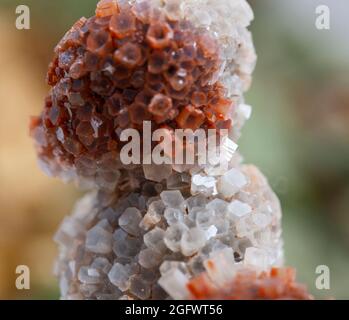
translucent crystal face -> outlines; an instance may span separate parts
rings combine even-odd
[[[121,174],[117,171],[121,166],[118,155],[121,148],[125,143],[120,141],[120,132],[126,128],[135,128],[141,132],[143,121],[151,121],[153,130],[164,128],[171,130],[178,128],[189,129],[231,128],[235,105],[234,101],[228,95],[228,91],[217,76],[225,65],[219,43],[211,33],[195,26],[191,21],[179,13],[180,7],[173,0],[161,5],[152,1],[125,2],[121,1],[102,1],[97,5],[96,16],[89,19],[81,18],[64,37],[57,46],[47,74],[47,80],[52,89],[46,99],[42,114],[31,121],[31,132],[36,142],[41,165],[52,175],[58,175],[66,179],[77,178],[88,180],[94,184],[112,189]]]

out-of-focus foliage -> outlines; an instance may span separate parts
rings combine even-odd
[[[286,258],[287,265],[295,266],[298,271],[299,280],[307,283],[311,292],[318,297],[349,298],[349,105],[348,82],[349,62],[341,58],[344,54],[342,25],[336,20],[345,1],[340,0],[330,1],[334,28],[329,31],[319,31],[315,29],[315,6],[325,1],[311,0],[311,5],[304,6],[304,1],[254,0],[253,5],[256,17],[252,30],[259,58],[253,84],[247,96],[247,102],[254,107],[253,116],[244,129],[239,145],[247,161],[258,165],[269,178],[271,185],[280,197],[284,212],[283,222]],[[82,15],[88,16],[93,13],[96,0],[62,0],[58,1],[38,0],[0,0],[0,36],[2,47],[0,51],[0,97],[1,101],[0,138],[0,298],[59,298],[58,285],[51,272],[56,251],[52,237],[62,218],[68,213],[79,194],[74,187],[44,176],[37,167],[34,150],[27,129],[30,115],[39,113],[47,90],[44,81],[45,72],[54,46],[72,24]],[[20,31],[15,28],[15,7],[20,4],[27,4],[31,9],[31,31]],[[27,264],[31,270],[31,291],[18,291],[15,287],[15,267],[21,264]],[[329,266],[331,271],[331,290],[318,291],[315,287],[315,267],[323,264]]]
[[[320,31],[315,28],[315,8],[321,2],[313,0],[310,6],[299,0],[292,2],[269,0],[265,1],[254,1],[256,17],[252,30],[259,59],[252,88],[246,98],[254,107],[254,115],[246,127],[240,144],[247,161],[257,163],[269,178],[282,203],[284,214],[283,222],[286,259],[287,264],[297,267],[299,279],[307,283],[313,294],[318,297],[348,298],[349,244],[349,97],[348,92],[349,80],[347,76],[349,69],[349,61],[341,59],[345,52],[349,52],[347,42],[343,43],[343,24],[335,20],[344,2],[330,1],[332,28],[328,31]],[[319,290],[315,288],[316,266],[323,264],[329,266],[331,273],[331,290]],[[307,15],[305,19],[300,18],[305,11]]]

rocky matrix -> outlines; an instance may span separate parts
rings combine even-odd
[[[239,269],[254,269],[256,274],[282,264],[283,258],[280,221],[281,213],[279,202],[264,177],[256,167],[244,164],[236,148],[242,125],[250,116],[251,108],[244,103],[243,93],[249,86],[256,59],[251,36],[247,28],[254,15],[245,0],[130,0],[103,0],[98,3],[95,17],[80,19],[58,44],[48,72],[48,80],[51,90],[46,100],[42,114],[31,121],[31,133],[36,142],[40,166],[50,175],[73,181],[90,190],[77,204],[72,214],[64,219],[55,237],[60,249],[55,271],[60,280],[62,299],[180,299],[197,298],[190,289],[197,278],[206,275],[215,283],[228,283]],[[221,136],[221,129],[227,129],[229,133],[222,140],[224,169],[217,164],[195,165],[123,165],[119,156],[123,143],[119,137],[124,128],[134,128],[143,136],[143,121],[151,121],[152,130],[163,127],[171,138],[175,129],[217,129],[217,135]],[[225,277],[225,271],[213,273],[210,267],[226,264],[229,276]]]

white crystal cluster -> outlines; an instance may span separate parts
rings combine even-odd
[[[232,167],[224,174],[215,176],[205,175],[204,171],[192,176],[192,180],[179,178],[187,174],[173,172],[169,181],[178,181],[169,188],[166,182],[160,183],[147,181],[143,184],[140,192],[134,192],[120,198],[115,194],[96,192],[88,194],[79,202],[71,216],[65,219],[55,237],[55,241],[60,245],[60,254],[56,270],[60,278],[62,297],[70,299],[156,299],[165,298],[169,295],[174,298],[183,298],[184,292],[176,292],[177,287],[171,284],[186,281],[206,270],[205,262],[209,259],[219,263],[222,254],[230,257],[230,264],[235,266],[250,265],[262,269],[282,264],[282,249],[280,221],[281,212],[278,200],[257,168],[240,164],[238,153],[231,160]],[[200,175],[202,180],[208,179],[217,186],[212,188],[199,180],[200,188],[196,185],[195,175]]]
[[[132,0],[133,3],[151,2],[174,19],[188,19],[198,27],[214,36],[221,45],[222,68],[215,78],[226,85],[228,98],[233,99],[237,107],[232,118],[234,122],[231,134],[223,140],[223,157],[206,165],[177,166],[165,165],[145,165],[139,169],[130,168],[129,175],[121,174],[114,192],[97,191],[87,194],[77,205],[72,215],[65,218],[54,239],[59,245],[60,251],[55,270],[60,280],[61,296],[65,299],[161,299],[169,298],[180,299],[189,298],[186,286],[188,280],[206,271],[216,284],[223,285],[238,268],[251,267],[262,270],[283,264],[281,229],[281,211],[279,202],[265,178],[255,166],[243,164],[236,143],[243,122],[250,117],[251,109],[243,100],[243,92],[248,88],[256,58],[250,33],[247,28],[253,18],[253,13],[245,0]],[[214,270],[209,266],[216,265]]]

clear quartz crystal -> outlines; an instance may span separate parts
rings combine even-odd
[[[87,272],[88,276],[93,277],[99,278],[101,274],[100,273],[97,269],[93,268],[88,268]]]
[[[165,253],[167,249],[167,248],[164,242],[165,231],[164,230],[159,228],[160,227],[156,227],[144,235],[144,242],[147,247],[152,249],[156,251],[161,254]]]
[[[215,213],[213,210],[207,209],[206,208],[198,211],[195,218],[197,226],[203,229],[207,229],[213,225],[215,224]]]
[[[180,222],[178,223],[182,223],[184,220],[184,215],[182,211],[178,209],[172,208],[166,208],[165,213],[164,211],[164,216],[168,224],[170,225]]]
[[[165,233],[164,241],[167,247],[174,252],[177,252],[181,250],[181,241],[183,234],[189,229],[186,225],[181,223],[177,223],[167,228],[166,232]]]
[[[196,207],[205,207],[205,206],[207,202],[207,198],[202,194],[198,194],[193,196],[192,196],[187,199],[186,200],[187,207],[189,211],[193,208]]]
[[[116,255],[120,257],[129,258],[134,257],[139,251],[139,250],[142,245],[142,241],[141,240],[137,238],[133,238],[129,237],[125,231],[121,229],[118,229],[114,232],[113,237],[115,241],[113,243],[113,250]]]
[[[191,193],[193,194],[197,194],[201,193],[207,196],[209,196],[217,194],[216,181],[215,177],[200,175],[202,174],[197,174],[192,176],[191,189]]]
[[[89,268],[87,267],[83,267],[79,269],[78,277],[79,281],[85,284],[96,284],[100,282],[101,280],[99,276],[99,274],[93,274],[89,273]]]
[[[240,218],[248,214],[252,211],[251,207],[247,204],[238,200],[233,200],[228,206],[229,217],[233,218],[232,219],[236,218]]]
[[[230,225],[226,218],[224,217],[220,217],[216,219],[215,226],[217,230],[217,235],[222,235],[228,233]]]
[[[170,295],[175,299],[185,299],[187,298],[189,293],[186,288],[186,285],[188,281],[188,279],[182,272],[177,269],[171,269],[171,270],[162,275],[163,276],[159,279],[159,283]]]
[[[205,245],[206,239],[205,231],[199,227],[195,227],[188,230],[183,234],[180,245],[181,247],[181,252],[186,256],[190,256],[197,252]]]
[[[131,207],[131,208],[126,209],[119,219],[119,224],[121,228],[122,228],[127,232],[132,235],[138,235],[140,231],[139,225],[142,219],[142,215],[138,209],[136,208]]]
[[[257,227],[262,229],[268,226],[271,222],[271,217],[263,213],[257,213],[253,215],[252,216],[251,218],[253,222]]]
[[[206,205],[206,208],[215,212],[217,216],[224,217],[227,211],[227,206],[228,208],[229,203],[221,199],[215,198]]]
[[[97,225],[88,231],[86,235],[86,249],[93,252],[98,253],[103,253],[103,254],[111,252],[112,248],[111,241],[112,243],[112,234],[101,227]]]
[[[167,207],[181,209],[179,210],[184,210],[185,208],[185,201],[180,191],[176,190],[177,191],[163,191],[160,195],[161,198],[163,202]]]
[[[125,291],[129,289],[130,283],[129,279],[132,274],[132,269],[130,265],[123,265],[119,263],[115,263],[110,271],[108,275],[110,282],[120,289],[121,291]]]
[[[160,201],[154,201],[150,204],[147,212],[141,221],[139,226],[144,230],[148,230],[155,225],[160,222],[162,215],[163,212],[165,207],[162,201],[158,200]]]
[[[163,274],[164,274],[173,269],[177,269],[181,271],[183,274],[188,275],[189,273],[187,266],[184,262],[176,261],[170,261],[166,260],[168,261],[164,261],[160,267],[160,273]]]
[[[111,265],[108,259],[103,257],[98,257],[94,259],[90,267],[100,271],[101,272],[106,274],[110,271],[111,267]]]
[[[208,240],[216,236],[218,230],[216,226],[215,225],[211,225],[206,231],[205,229],[205,234],[206,240]]]
[[[140,265],[145,268],[148,269],[153,268],[157,266],[162,262],[162,258],[161,254],[157,251],[151,248],[147,248],[141,251],[140,251],[138,259]]]
[[[247,180],[243,173],[240,171],[234,168],[232,168],[219,179],[217,185],[218,192],[224,196],[226,198],[230,198],[236,193],[243,187],[247,184]]]

